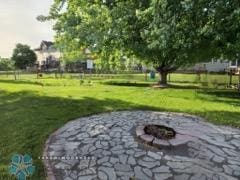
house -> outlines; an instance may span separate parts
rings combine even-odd
[[[215,72],[228,72],[230,68],[231,69],[238,69],[238,68],[240,65],[240,61],[238,60],[232,61],[217,59],[213,59],[209,62],[198,63],[194,65],[194,66],[190,68],[190,70],[194,71],[198,71]]]
[[[60,60],[61,54],[59,50],[55,47],[53,42],[49,41],[42,41],[39,48],[38,48],[34,50],[37,56],[37,64],[38,68],[42,70],[46,70],[55,69],[60,67]]]
[[[234,74],[239,74],[240,70],[240,60],[235,60],[237,61],[232,61],[229,66],[227,71]]]
[[[61,53],[57,47],[55,46],[53,42],[49,41],[42,41],[39,48],[38,48],[34,50],[37,56],[37,65],[38,69],[46,71],[49,71],[59,69],[61,66],[61,70],[63,68],[68,71],[73,72],[87,71],[88,70],[94,69],[93,61],[94,57],[93,58],[89,49],[85,48],[81,50],[84,56],[84,57],[78,60],[72,61],[64,64],[60,64]]]
[[[79,50],[79,54],[81,54],[78,59],[78,57],[77,56],[75,60],[67,61],[65,64],[65,71],[70,72],[81,72],[90,73],[94,71],[95,67],[94,61],[96,57],[94,56],[88,48],[83,48]]]

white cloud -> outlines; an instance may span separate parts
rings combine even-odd
[[[15,46],[15,44],[20,43],[27,44],[34,48],[38,47],[42,39],[43,40],[53,40],[54,33],[52,29],[52,22],[43,23],[36,21],[36,17],[41,14],[47,14],[50,6],[52,4],[52,0],[43,0],[39,1],[35,0],[0,0],[0,42],[1,40],[0,47],[0,56],[5,57],[11,57],[12,51]]]

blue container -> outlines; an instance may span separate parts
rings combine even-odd
[[[156,72],[152,71],[150,73],[150,79],[155,79],[155,73]]]

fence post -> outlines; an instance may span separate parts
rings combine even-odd
[[[238,91],[240,94],[240,69],[238,69]]]
[[[230,88],[232,84],[232,75],[233,73],[231,68],[230,70],[230,74],[229,74],[230,76],[229,83]]]
[[[14,80],[17,80],[16,71],[16,69],[14,69]]]

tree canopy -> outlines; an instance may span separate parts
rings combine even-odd
[[[25,69],[29,66],[33,66],[37,59],[37,57],[34,51],[30,49],[31,48],[27,45],[19,44],[18,43],[13,51],[12,60],[13,62],[14,60],[15,67],[19,68],[20,69]]]
[[[9,60],[11,59],[3,58],[0,57],[0,71],[4,71],[11,70],[13,69],[13,65],[12,61]]]
[[[39,16],[39,20],[55,19],[56,23],[54,27],[57,33],[56,40],[66,46],[73,45],[77,48],[84,46],[100,54],[110,54],[113,52],[120,51],[129,56],[133,55],[144,61],[152,63],[161,76],[161,83],[165,85],[167,74],[182,66],[209,59],[223,57],[223,58],[232,59],[238,58],[240,46],[240,2],[237,0],[198,0],[194,1],[190,0],[112,0],[55,0],[48,17]]]

